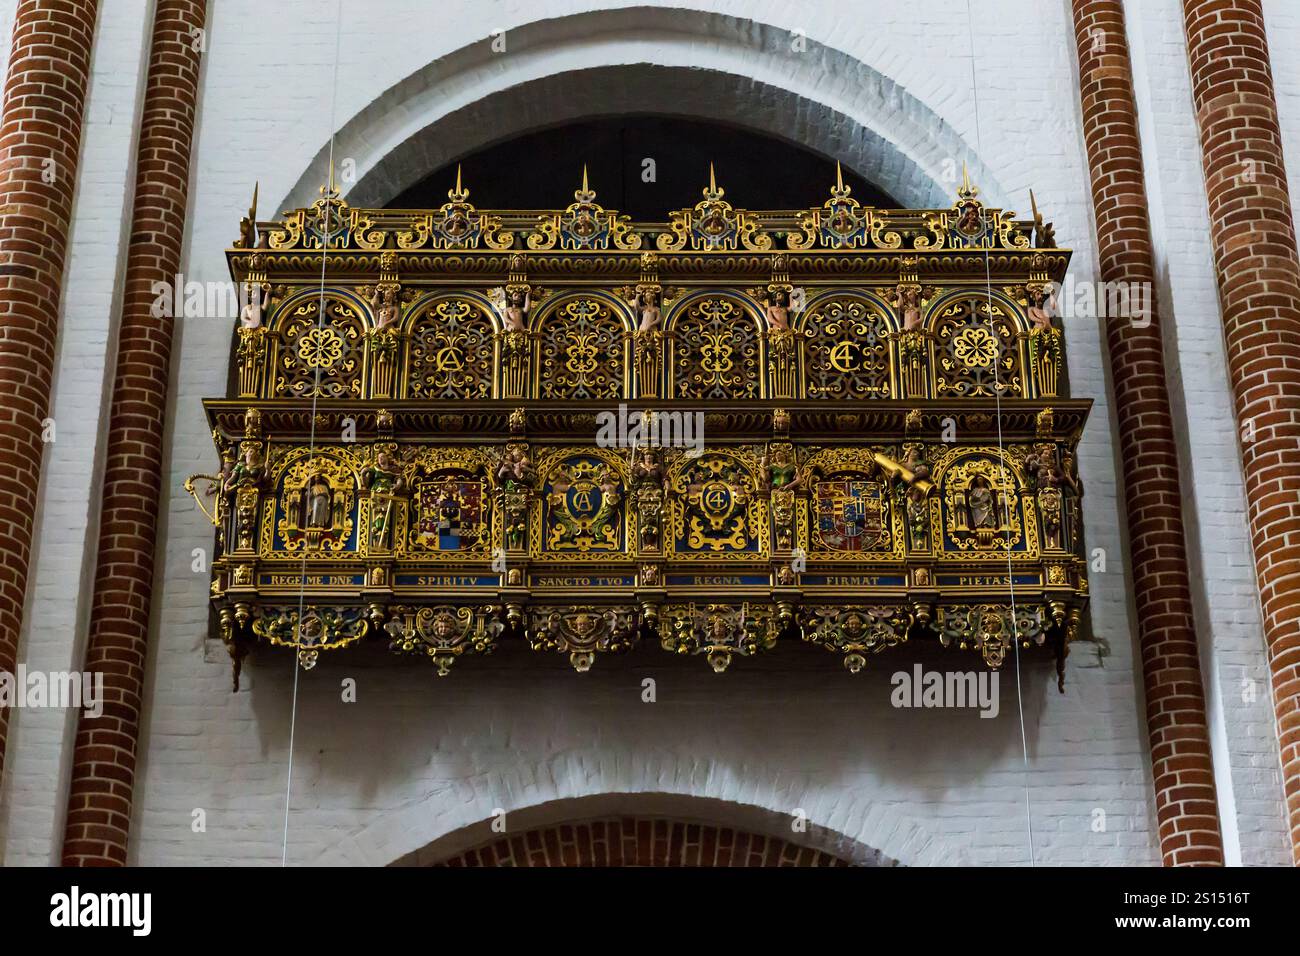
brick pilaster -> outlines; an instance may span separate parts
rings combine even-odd
[[[1259,584],[1281,750],[1284,789],[1294,860],[1300,864],[1300,264],[1286,178],[1263,14],[1259,0],[1184,0],[1185,26],[1194,102],[1199,125],[1213,248],[1230,375],[1241,437],[1249,522]]]
[[[163,436],[173,334],[172,319],[151,314],[154,281],[171,282],[180,264],[200,57],[194,32],[204,26],[203,0],[157,0],[138,145],[134,203],[124,285],[124,298],[108,433],[104,493],[85,669],[104,672],[104,714],[95,720],[82,713],[77,727],[63,854],[64,865],[125,865],[140,723],[163,458]]]
[[[1084,132],[1091,177],[1101,277],[1104,282],[1141,284],[1152,295],[1149,323],[1115,315],[1104,318],[1124,469],[1122,475],[1140,645],[1161,852],[1165,865],[1223,865],[1223,854],[1204,698],[1193,618],[1175,439],[1165,375],[1161,321],[1154,297],[1155,277],[1143,167],[1121,0],[1073,0]]]
[[[43,421],[48,417],[61,294],[98,0],[22,0],[17,8],[0,125],[0,671],[14,672],[25,595],[43,450]],[[9,708],[0,708],[0,770],[4,762]]]

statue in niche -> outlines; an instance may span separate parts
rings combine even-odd
[[[973,199],[962,203],[960,207],[961,211],[956,225],[958,230],[969,235],[979,232],[982,225],[981,204]]]
[[[332,527],[333,517],[333,492],[328,480],[323,474],[315,473],[307,482],[304,519],[301,527],[308,529],[328,530]]]
[[[244,288],[246,299],[240,313],[240,323],[242,328],[251,329],[260,328],[263,322],[264,310],[270,305],[270,283],[257,284],[246,281]]]
[[[598,223],[590,208],[583,206],[576,211],[572,229],[575,235],[586,241],[598,231]]]
[[[987,480],[977,476],[972,481],[967,490],[968,527],[973,530],[996,529],[998,523],[995,511],[995,496]]]
[[[703,233],[711,238],[715,238],[726,233],[728,226],[724,210],[721,205],[715,204],[701,217],[700,228]]]

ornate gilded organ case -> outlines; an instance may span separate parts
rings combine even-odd
[[[841,180],[822,205],[795,211],[749,211],[731,206],[711,175],[700,202],[660,223],[637,223],[601,206],[585,181],[564,210],[479,211],[459,181],[440,210],[353,209],[329,186],[313,206],[264,223],[250,213],[227,260],[243,296],[228,397],[205,401],[221,468],[186,483],[217,528],[211,587],[213,622],[236,664],[258,643],[293,649],[301,665],[366,639],[427,659],[444,675],[456,660],[512,642],[566,656],[579,671],[640,643],[706,659],[715,670],[783,644],[820,644],[856,673],[876,652],[933,639],[999,667],[1013,646],[1050,648],[1061,668],[1087,599],[1075,450],[1091,402],[1064,396],[1062,336],[1053,315],[1051,285],[1063,278],[1070,252],[1056,248],[1049,226],[984,206],[968,181],[949,210],[885,210],[861,207]]]

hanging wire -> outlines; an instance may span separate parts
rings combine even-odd
[[[1012,557],[1010,503],[1007,495],[1002,495],[1003,516],[1009,592],[1013,650],[1015,663],[1017,700],[1022,750],[1026,834],[1031,867],[1036,866],[1033,837],[1029,780],[1029,762],[1021,678],[1020,645]],[[966,0],[976,152],[982,152],[977,74],[975,62],[976,48],[973,30],[972,0]],[[1001,384],[999,374],[1000,357],[993,362],[995,410],[999,461],[1002,468],[1009,472],[1003,438],[1001,402]],[[991,283],[991,242],[985,234],[984,257],[989,330],[995,342],[1000,342],[994,321],[994,310]]]
[[[326,312],[325,287],[327,258],[333,221],[329,206],[334,188],[334,158],[338,71],[341,48],[341,26],[342,0],[338,0],[336,7],[336,31],[331,84],[327,178],[324,196],[326,202],[322,242],[317,324],[318,333],[323,328]],[[284,813],[281,867],[287,866],[287,854],[292,784],[294,748],[300,672],[303,668],[295,662],[290,720]],[[318,363],[315,370],[310,419],[309,444],[309,460],[315,455],[316,417],[322,370]],[[295,642],[300,639],[305,600],[305,590],[308,566],[307,553],[304,548],[300,577]]]

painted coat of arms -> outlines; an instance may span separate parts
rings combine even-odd
[[[816,532],[821,545],[827,550],[858,552],[876,549],[887,535],[884,526],[884,489],[880,482],[858,479],[817,482],[815,489],[816,513]]]
[[[417,515],[413,532],[414,544],[423,549],[444,552],[475,550],[483,540],[483,487],[481,481],[448,478],[419,483],[415,495]]]

